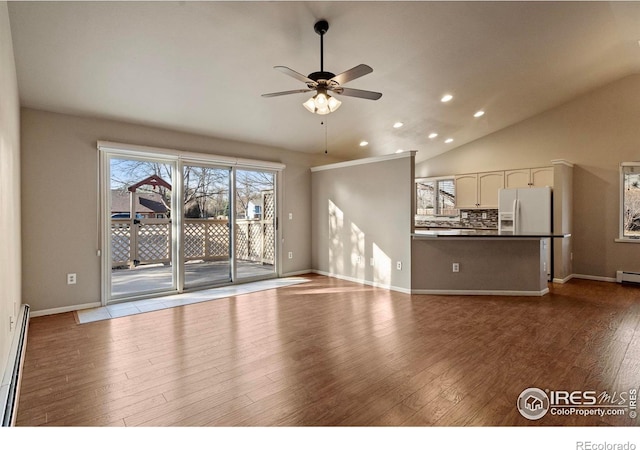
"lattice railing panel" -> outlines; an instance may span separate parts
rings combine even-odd
[[[130,227],[128,223],[112,223],[111,230],[111,251],[112,265],[120,265],[125,264],[129,261],[130,249]]]
[[[207,224],[206,248],[207,252],[207,257],[216,259],[227,258],[229,257],[229,226],[227,221],[222,222],[215,222]]]
[[[111,237],[112,265],[116,266],[130,263],[145,264],[171,261],[171,225],[169,221],[158,223],[144,223],[134,226],[133,230],[137,233],[134,240],[137,244],[137,252],[132,252],[131,245],[132,240],[129,220],[122,223],[112,222]],[[221,260],[229,257],[229,225],[227,220],[187,219],[184,225],[184,248],[186,260]],[[273,220],[238,220],[236,224],[236,258],[240,260],[251,261],[273,264],[275,260],[275,226]]]
[[[185,259],[196,259],[205,257],[205,243],[206,223],[192,223],[186,222],[184,229],[184,243]]]
[[[171,238],[171,228],[170,223],[153,223],[149,224],[143,224],[139,225],[137,242],[138,246],[138,253],[137,258],[140,263],[155,262],[165,262],[170,260]]]
[[[249,223],[247,222],[242,223],[238,222],[236,225],[236,234],[235,251],[237,259],[246,260],[250,258],[248,258],[249,252]]]
[[[263,258],[263,262],[273,264],[275,260],[275,227],[273,223],[265,223],[264,226],[264,231]]]
[[[261,261],[262,257],[262,224],[259,222],[249,223],[249,233],[248,258],[253,261]]]
[[[275,198],[274,193],[271,191],[263,193],[263,202],[264,216],[264,220],[268,220],[272,221],[275,217]]]

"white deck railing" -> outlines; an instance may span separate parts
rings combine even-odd
[[[112,219],[111,232],[111,245],[112,267],[135,266],[143,264],[166,263],[171,262],[172,227],[169,219],[141,219],[139,223],[132,224],[131,219]],[[185,261],[197,260],[212,261],[230,259],[229,220],[195,219],[185,219],[184,236]],[[273,264],[275,253],[275,229],[273,220],[236,220],[236,235],[235,246],[237,259],[242,260]]]

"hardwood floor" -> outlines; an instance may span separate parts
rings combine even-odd
[[[640,387],[640,288],[575,279],[564,285],[551,285],[551,293],[541,298],[409,295],[309,274],[309,283],[78,326],[72,313],[31,318],[18,414],[18,425],[137,426],[295,426],[328,425],[359,426],[614,425],[638,425],[630,416],[556,416],[549,414],[536,422],[523,418],[516,408],[517,398],[524,389],[623,391]]]

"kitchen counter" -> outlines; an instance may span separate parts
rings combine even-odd
[[[551,239],[569,238],[570,234],[538,233],[518,234],[485,229],[444,229],[440,230],[416,230],[412,235],[412,292],[420,294],[481,295],[541,296],[549,292],[547,269],[547,247]]]
[[[475,239],[479,238],[492,239],[535,239],[535,240],[551,238],[561,238],[570,237],[570,234],[559,234],[541,232],[537,233],[514,234],[513,232],[504,231],[500,231],[493,229],[443,229],[439,230],[417,230],[410,235],[415,239],[453,238],[457,239],[464,238],[468,238]]]

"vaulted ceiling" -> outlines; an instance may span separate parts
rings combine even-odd
[[[640,2],[432,2],[412,1],[246,2],[8,2],[21,102],[23,106],[58,112],[108,118],[312,153],[328,151],[335,157],[348,159],[393,153],[400,149],[417,151],[418,162],[511,125],[617,79],[640,71]],[[287,66],[305,75],[320,70],[320,39],[312,27],[319,18],[328,20],[330,28],[324,38],[324,69],[337,74],[362,63],[372,66],[374,72],[350,82],[347,87],[382,92],[382,99],[374,101],[340,95],[341,109],[327,116],[312,115],[301,106],[310,94],[263,98],[263,93],[304,88],[304,84],[273,69],[277,65]],[[448,92],[454,98],[446,104],[439,99]],[[472,116],[478,109],[486,112],[481,118]],[[405,124],[393,129],[395,121]]]

